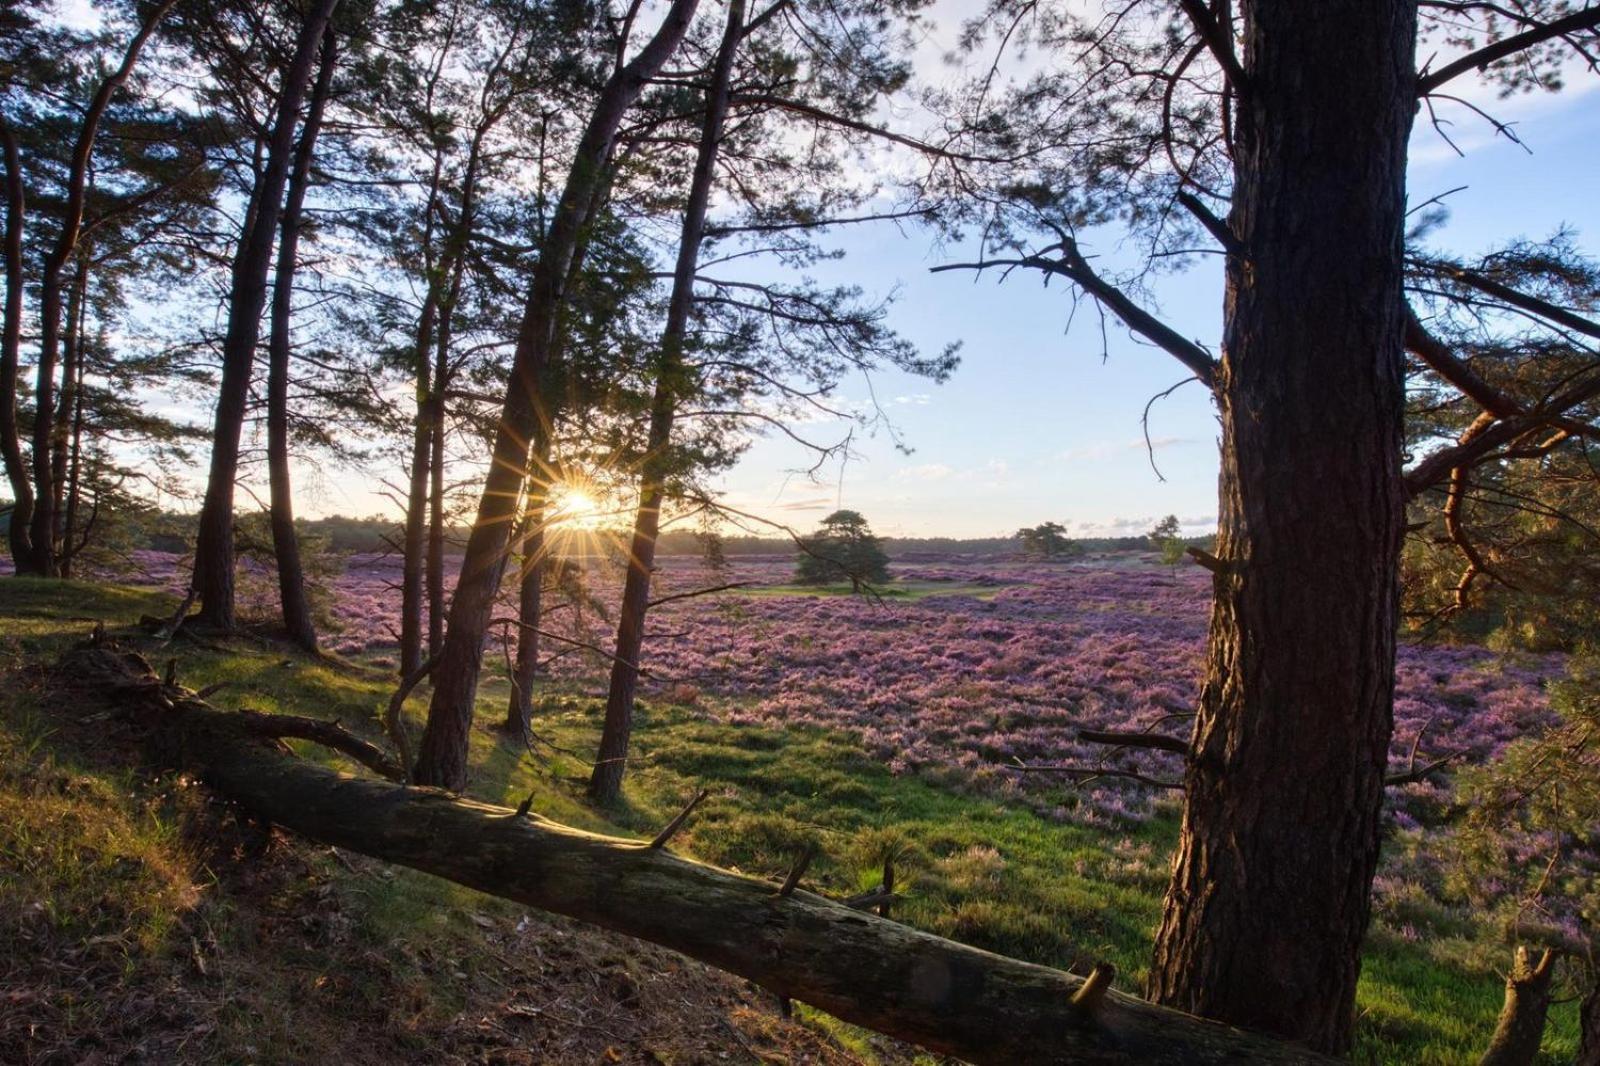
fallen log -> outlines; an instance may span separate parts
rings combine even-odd
[[[62,672],[63,682],[97,686],[147,728],[158,757],[189,770],[255,816],[323,843],[424,871],[491,894],[659,943],[859,1025],[979,1064],[1303,1064],[1333,1061],[1291,1044],[1196,1018],[1109,990],[1109,969],[1089,980],[963,945],[852,908],[799,888],[784,893],[777,885],[676,856],[649,843],[590,834],[543,818],[426,789],[339,774],[287,754],[232,713],[214,709],[186,690],[163,685],[140,656],[106,645],[71,652]]]

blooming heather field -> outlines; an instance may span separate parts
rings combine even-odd
[[[658,597],[731,582],[750,583],[739,590],[668,603],[652,613],[645,693],[735,722],[820,727],[847,732],[892,769],[958,787],[1013,796],[1049,816],[1093,824],[1142,819],[1172,794],[1121,779],[1101,778],[1071,790],[1061,775],[1018,772],[1018,763],[1095,765],[1108,751],[1076,740],[1079,728],[1160,729],[1182,736],[1197,685],[1207,617],[1208,575],[1187,564],[1175,571],[1130,557],[1057,566],[980,559],[897,564],[895,585],[881,598],[805,594],[786,587],[792,561],[775,558],[734,559],[724,573],[708,573],[696,559],[666,559],[658,583]],[[1507,658],[1480,648],[1431,646],[1402,648],[1391,766],[1403,771],[1415,746],[1418,762],[1460,750],[1470,760],[1495,754],[1508,740],[1549,715],[1542,683],[1561,671],[1559,656]],[[395,561],[356,555],[326,594],[326,609],[341,629],[326,641],[338,653],[392,665],[399,604]],[[546,641],[553,676],[571,684],[603,685],[603,659],[572,644]],[[1444,797],[1447,783],[1427,782],[1394,789],[1393,819],[1404,829]],[[608,620],[587,607],[552,613],[547,627],[581,641],[608,644]],[[1166,780],[1174,778],[1171,755],[1111,753],[1107,765]],[[141,580],[178,588],[183,580],[174,556],[140,552]],[[595,569],[594,596],[601,605],[615,601],[615,575]],[[265,609],[273,589],[260,573],[244,583]]]

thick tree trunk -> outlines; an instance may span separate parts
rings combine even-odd
[[[34,507],[32,480],[23,456],[18,419],[18,387],[20,372],[21,327],[24,308],[23,239],[26,216],[26,198],[18,142],[11,126],[0,115],[0,140],[5,168],[6,222],[3,247],[5,292],[0,332],[0,454],[14,502],[8,525],[8,545],[15,571],[19,574],[39,572],[31,541],[31,524]]]
[[[1547,1018],[1556,958],[1555,952],[1545,949],[1536,963],[1525,945],[1516,949],[1512,970],[1506,980],[1504,1004],[1494,1034],[1478,1066],[1532,1066],[1538,1056]]]
[[[321,62],[295,156],[282,218],[270,316],[267,394],[267,449],[270,495],[270,521],[279,586],[281,611],[286,633],[292,642],[308,651],[317,651],[317,637],[306,587],[294,515],[290,465],[288,393],[290,376],[293,291],[304,202],[308,191],[316,144],[337,63],[337,45],[333,32],[324,33]]]
[[[235,625],[233,504],[240,446],[263,313],[275,234],[280,220],[297,122],[320,44],[338,0],[318,0],[305,16],[291,61],[281,80],[265,162],[232,265],[228,324],[222,347],[222,372],[212,440],[212,451],[207,486],[198,526],[193,583],[201,599],[200,622],[227,632]]]
[[[1237,112],[1236,174],[1231,225],[1242,247],[1228,258],[1227,315],[1218,393],[1223,425],[1219,559],[1204,682],[1186,779],[1186,803],[1148,989],[1153,1000],[1197,1014],[1292,1037],[1334,1054],[1350,1047],[1355,989],[1379,839],[1379,815],[1392,714],[1399,552],[1405,500],[1401,478],[1402,334],[1401,266],[1406,146],[1414,105],[1415,4],[1407,0],[1328,0],[1312,5],[1259,0],[1244,5],[1246,85]]]
[[[245,716],[216,711],[183,690],[163,686],[140,657],[105,647],[74,652],[62,670],[64,683],[99,686],[149,727],[156,757],[190,769],[256,816],[325,843],[422,870],[479,890],[662,944],[847,1020],[979,1064],[1055,1063],[1205,1066],[1212,1063],[1309,1064],[1330,1061],[1300,1048],[1155,1006],[1060,971],[999,956],[913,929],[799,889],[783,892],[776,885],[675,856],[663,847],[584,832],[538,817],[418,788],[340,775],[262,743],[275,716]],[[361,761],[382,765],[381,754],[346,734],[329,738]],[[312,722],[299,718],[287,735],[310,736]]]
[[[622,599],[602,736],[588,788],[590,798],[601,803],[614,802],[619,796],[631,739],[632,722],[665,483],[670,464],[669,446],[684,372],[683,354],[707,211],[728,104],[734,60],[743,36],[744,0],[731,0],[725,29],[706,92],[706,110],[686,204],[673,283],[657,364],[646,453],[642,466],[640,494]]]
[[[522,319],[512,370],[488,471],[449,612],[449,628],[434,676],[434,690],[413,778],[420,783],[460,789],[466,782],[468,741],[484,644],[506,563],[508,541],[524,483],[530,446],[547,431],[541,385],[553,347],[570,265],[590,215],[619,124],[648,81],[674,53],[691,23],[698,0],[674,0],[656,34],[635,58],[615,72],[604,87],[577,148],[549,235],[543,244]]]
[[[545,519],[542,499],[533,498],[525,517],[521,538],[517,641],[505,729],[510,736],[526,740],[529,734],[532,706],[532,692],[536,679],[540,644],[538,631],[542,620],[542,586],[545,570]]]

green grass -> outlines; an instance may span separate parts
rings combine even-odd
[[[472,733],[473,794],[510,806],[532,793],[537,812],[594,831],[649,836],[701,786],[714,790],[673,846],[755,876],[780,877],[807,841],[821,845],[807,886],[841,896],[875,886],[885,851],[895,851],[903,899],[895,916],[914,925],[1003,953],[1084,972],[1096,960],[1116,963],[1121,988],[1136,988],[1143,979],[1176,828],[1170,815],[1121,833],[1047,820],[994,798],[968,795],[915,776],[894,776],[839,734],[724,724],[702,709],[642,701],[624,801],[614,809],[595,811],[581,797],[587,756],[596,746],[602,704],[582,691],[543,691],[536,713],[537,755],[511,747],[485,726]],[[143,814],[126,802],[132,771],[87,768],[56,752],[49,722],[26,692],[0,699],[0,867],[20,863],[22,878],[0,878],[0,907],[12,912],[50,896],[48,921],[72,937],[121,934],[148,952],[173,936],[173,915],[196,905],[185,850],[171,814]],[[1434,923],[1425,908],[1388,919],[1416,930],[1405,935],[1379,921],[1369,939],[1358,1003],[1361,1019],[1356,1062],[1445,1064],[1475,1061],[1493,1029],[1509,948],[1464,938],[1442,913]],[[222,653],[174,643],[181,682],[194,688],[226,681],[215,703],[335,717],[372,737],[392,681],[367,667],[295,656],[270,643],[242,640]],[[474,914],[513,915],[516,907],[404,869],[355,879],[324,858],[313,870],[344,903],[356,945],[379,951],[404,940],[410,952],[443,956],[469,972],[482,939]],[[10,664],[58,653],[98,619],[112,626],[172,608],[167,598],[123,588],[10,580],[0,582],[0,651]],[[382,979],[361,970],[345,993],[359,1003],[410,1003],[423,1015],[446,1016],[460,1004],[403,965]],[[258,1024],[248,1010],[223,1014],[230,1039],[269,1048],[263,1059],[291,1061],[308,1047],[295,1011]],[[1570,1002],[1552,1010],[1542,1062],[1568,1062],[1576,1047],[1576,1008]],[[290,958],[281,974],[264,975],[243,1002],[260,1004],[303,995]],[[502,717],[504,685],[487,683],[479,712],[486,726]],[[870,1060],[873,1051],[863,1035],[811,1015]],[[339,765],[339,757],[306,747],[305,755]],[[425,700],[412,699],[412,730]],[[81,784],[62,791],[61,776]]]

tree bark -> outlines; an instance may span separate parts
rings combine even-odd
[[[8,546],[16,574],[38,573],[31,537],[31,524],[34,507],[32,480],[22,452],[17,409],[21,338],[21,324],[24,311],[23,236],[26,220],[26,196],[18,143],[12,126],[0,115],[0,140],[5,168],[6,222],[4,237],[4,266],[5,294],[0,332],[0,454],[14,502],[8,524]]]
[[[657,32],[633,60],[618,68],[603,88],[577,148],[550,232],[543,243],[523,314],[511,374],[479,505],[450,607],[448,632],[434,676],[434,688],[414,775],[417,782],[459,789],[466,782],[468,741],[485,639],[506,563],[508,541],[523,485],[530,446],[548,430],[541,385],[557,336],[557,325],[571,261],[589,218],[620,121],[651,78],[675,52],[692,20],[698,0],[674,0]]]
[[[529,503],[521,536],[517,640],[505,728],[509,735],[526,741],[530,728],[533,686],[536,680],[540,644],[538,632],[542,617],[542,586],[545,570],[545,536],[543,499],[533,498]]]
[[[1401,282],[1406,144],[1414,108],[1415,4],[1407,0],[1335,0],[1305,5],[1257,0],[1244,4],[1246,82],[1239,90],[1231,227],[1240,244],[1228,257],[1224,351],[1217,388],[1223,424],[1220,524],[1207,666],[1185,780],[1185,809],[1148,987],[1152,1000],[1197,1014],[1298,1039],[1322,1051],[1340,1054],[1351,1046],[1354,997],[1379,841],[1379,816],[1392,715],[1399,558],[1405,499],[1401,470],[1403,304]]]
[[[430,362],[425,353],[432,349],[423,345],[423,337],[431,338],[431,308],[426,305],[418,333],[419,363],[416,378],[416,410],[413,428],[411,460],[402,548],[402,605],[400,643],[400,676],[413,674],[423,661],[422,642],[424,611],[424,574],[431,436],[428,410],[431,388]]]
[[[232,264],[228,324],[222,347],[222,372],[216,411],[207,487],[199,520],[193,583],[201,598],[200,623],[227,632],[235,626],[234,581],[235,562],[233,501],[238,471],[239,452],[266,295],[274,239],[281,216],[297,121],[323,35],[339,0],[318,0],[307,13],[297,39],[295,52],[282,78],[263,169]]]
[[[1546,948],[1535,963],[1525,945],[1516,949],[1512,970],[1506,980],[1504,1004],[1494,1033],[1478,1066],[1532,1066],[1538,1056],[1546,1024],[1556,955]]]
[[[32,465],[35,485],[30,534],[36,571],[51,577],[59,572],[54,547],[56,537],[58,491],[55,479],[56,467],[51,458],[56,408],[55,380],[61,345],[64,271],[76,252],[82,228],[93,149],[99,128],[116,92],[127,82],[146,43],[176,0],[164,0],[145,14],[118,67],[101,81],[85,112],[68,166],[66,195],[59,234],[43,262],[40,281],[40,340],[36,379]]]
[[[725,29],[706,92],[706,111],[684,214],[671,294],[657,362],[646,451],[641,470],[640,495],[621,604],[602,736],[588,788],[590,799],[609,804],[619,797],[630,743],[636,692],[666,477],[670,468],[669,448],[678,398],[684,386],[684,349],[709,199],[714,182],[717,157],[728,107],[734,61],[743,36],[744,0],[731,0]]]
[[[667,946],[844,1019],[979,1064],[1056,1063],[1206,1066],[1213,1063],[1308,1064],[1332,1061],[1305,1049],[1158,1007],[1124,995],[1060,971],[967,947],[797,889],[783,895],[774,884],[685,859],[648,843],[601,836],[441,792],[340,775],[263,743],[275,716],[244,717],[215,710],[184,690],[161,684],[141,657],[107,646],[74,652],[62,668],[63,683],[105,689],[150,730],[150,747],[158,759],[190,769],[251,813],[315,840],[428,872],[476,889]],[[346,750],[354,737],[334,737]]]
[[[423,663],[424,578],[431,453],[431,408],[432,398],[431,358],[439,298],[432,253],[433,228],[441,191],[442,157],[436,153],[425,211],[422,249],[427,285],[415,335],[415,415],[402,552],[402,604],[400,646],[400,677],[410,677]]]
[[[428,406],[429,476],[429,519],[427,539],[426,579],[429,657],[438,656],[443,646],[445,617],[444,570],[445,533],[444,448],[447,362],[436,348],[432,392]]]
[[[1581,1003],[1579,1018],[1580,1030],[1579,1047],[1573,1066],[1600,1066],[1600,977],[1596,977],[1589,992]]]
[[[66,497],[62,555],[59,567],[62,578],[70,578],[75,557],[87,544],[93,522],[94,510],[81,538],[79,532],[79,516],[83,485],[83,437],[86,421],[86,400],[85,393],[86,361],[81,355],[77,361],[73,408],[70,430],[69,459],[66,474]]]
[[[307,592],[294,515],[290,464],[288,393],[290,373],[293,294],[302,217],[318,137],[337,64],[336,35],[327,30],[321,43],[322,57],[296,151],[282,217],[270,315],[267,394],[267,449],[270,496],[270,522],[278,579],[282,617],[289,640],[307,651],[317,651],[317,636]]]
[[[71,549],[66,526],[66,509],[72,428],[79,404],[78,388],[80,377],[87,312],[90,259],[80,254],[65,312],[67,327],[63,336],[59,398],[50,437],[51,480],[56,494],[51,506],[55,517],[52,533],[52,553],[58,576],[67,577]]]

